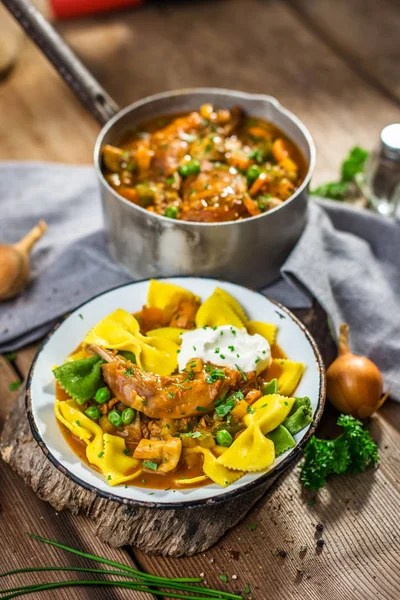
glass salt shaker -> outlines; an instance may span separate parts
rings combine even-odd
[[[371,152],[365,164],[364,171],[356,176],[356,181],[365,197],[376,211],[383,216],[391,217],[395,216],[397,207],[400,207],[400,123],[387,125],[382,131],[380,138],[380,147]]]

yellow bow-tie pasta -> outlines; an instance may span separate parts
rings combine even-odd
[[[246,324],[233,308],[232,303],[228,303],[226,300],[226,296],[230,297],[235,306],[238,304],[236,300],[232,298],[225,292],[221,294],[222,290],[217,289],[213,293],[199,308],[196,315],[196,325],[198,328],[207,326],[216,327],[226,325],[231,325],[240,329],[244,328]],[[240,305],[237,306],[241,309]]]
[[[274,378],[278,379],[278,392],[283,395],[290,396],[294,393],[302,377],[305,367],[303,363],[293,361],[285,359],[278,358],[272,360],[267,373],[267,380],[270,380]]]
[[[251,406],[251,411],[243,418],[247,428],[218,459],[218,463],[228,468],[252,472],[264,470],[272,464],[275,458],[274,444],[269,439],[265,437],[265,434],[274,429],[287,417],[294,403],[294,398],[288,398],[273,394],[261,398]]]
[[[89,463],[98,467],[106,478],[108,483],[113,486],[132,480],[141,473],[140,463],[141,462],[125,454],[126,447],[125,442],[122,438],[104,433],[100,426],[86,416],[78,407],[74,400],[69,400],[65,401],[56,401],[55,406],[55,411],[57,419],[64,425],[77,437],[87,443],[86,454]]]
[[[185,333],[187,330],[176,327],[163,327],[161,328],[154,329],[147,332],[147,336],[152,337],[158,337],[164,339],[170,340],[174,342],[178,345],[180,345],[182,340],[181,339],[181,334]]]
[[[162,311],[168,307],[169,309],[177,308],[181,300],[186,299],[199,299],[193,293],[177,285],[157,280],[150,280],[147,299],[147,306],[161,309]]]
[[[219,485],[223,487],[226,487],[237,480],[245,474],[237,470],[233,471],[226,468],[218,462],[219,460],[214,455],[211,450],[199,446],[185,451],[188,453],[202,453],[204,458],[203,465],[203,471],[206,476]]]
[[[106,478],[107,482],[110,486],[115,486],[132,480],[139,476],[142,471],[140,467],[140,461],[132,457],[125,454],[126,446],[124,440],[120,437],[108,434],[104,434],[103,474]]]
[[[264,435],[276,428],[279,424],[283,422],[289,414],[294,403],[294,397],[287,397],[277,394],[270,394],[262,397],[251,405],[251,410],[243,419],[245,424],[249,427],[257,423],[260,427],[261,431]]]
[[[56,400],[55,405],[55,412],[57,419],[79,439],[88,443],[98,430],[102,431],[100,427],[81,412],[76,402],[73,400],[60,401]]]
[[[56,401],[55,406],[55,411],[57,419],[64,425],[77,437],[82,440],[87,444],[86,453],[88,461],[92,464],[103,470],[103,432],[99,425],[87,417],[79,408],[77,404],[74,400],[68,400],[66,401]]]
[[[250,472],[254,472],[263,470],[270,466],[274,461],[275,456],[274,445],[269,439],[265,437],[261,431],[257,422],[246,429],[218,459],[218,463],[230,469]]]
[[[238,301],[225,290],[217,287],[213,293],[222,300],[227,304],[228,304],[238,317],[245,326],[248,322],[248,318],[244,310]]]
[[[65,362],[69,362],[88,358],[92,356],[91,352],[90,354],[85,348],[80,350],[79,350],[68,357]]]
[[[275,343],[277,330],[277,326],[273,324],[256,321],[249,321],[247,324],[247,330],[250,335],[258,334],[265,338],[271,346]]]
[[[96,344],[110,349],[129,350],[135,354],[137,364],[145,370],[162,375],[169,375],[177,369],[177,356],[178,344],[166,338],[145,336],[140,333],[140,325],[133,315],[122,309],[118,309],[95,325],[91,331],[87,334],[84,340],[86,344]]]

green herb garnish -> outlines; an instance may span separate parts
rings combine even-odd
[[[181,433],[180,435],[181,437],[183,436],[195,439],[202,437],[203,434],[199,431],[196,431],[194,432]]]
[[[158,464],[152,461],[148,460],[144,460],[142,463],[143,466],[148,469],[156,471],[158,468]]]
[[[10,383],[8,387],[9,391],[14,391],[18,389],[21,386],[22,382],[17,380],[11,383]]]
[[[235,406],[238,400],[242,400],[244,397],[243,393],[239,390],[239,391],[235,392],[228,397],[226,401],[222,400],[215,406],[215,410],[218,416],[221,417],[228,415]]]
[[[235,365],[237,369],[240,373],[244,381],[247,382],[247,377],[240,367],[239,365],[235,364]]]
[[[249,159],[254,160],[260,165],[264,162],[264,159],[263,154],[260,149],[255,149],[251,151],[248,156]]]
[[[301,466],[301,480],[304,486],[315,491],[325,486],[328,478],[331,474],[352,473],[359,473],[376,464],[379,459],[378,454],[378,447],[372,439],[368,431],[364,429],[361,422],[348,415],[341,415],[336,423],[344,428],[344,432],[334,440],[322,440],[312,436],[304,451],[304,461]]]
[[[364,169],[365,163],[368,156],[368,152],[357,145],[350,150],[349,154],[343,162],[341,166],[341,176],[339,181],[326,183],[312,190],[312,194],[336,200],[345,200],[351,186],[355,179],[357,174],[361,173]]]
[[[210,384],[215,382],[219,379],[225,379],[226,377],[225,372],[212,366],[208,364],[205,366],[205,370],[208,374],[206,377],[206,382]]]

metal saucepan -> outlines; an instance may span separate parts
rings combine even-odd
[[[98,121],[104,126],[97,139],[94,154],[94,162],[100,185],[106,235],[110,254],[135,278],[144,278],[174,275],[193,275],[220,278],[259,288],[278,278],[280,268],[302,233],[307,217],[308,188],[315,162],[315,147],[310,134],[302,122],[272,97],[214,88],[197,88],[167,92],[145,98],[121,110],[82,64],[43,16],[26,0],[2,0],[4,4],[21,24],[27,33],[43,51],[81,101]],[[273,123],[293,140],[303,153],[308,164],[308,171],[302,184],[292,196],[280,206],[264,214],[239,221],[216,223],[186,222],[167,218],[150,212],[124,199],[109,185],[102,174],[100,153],[103,143],[114,143],[122,133],[149,118],[193,110],[205,102],[228,108],[239,105],[252,116],[263,118]]]

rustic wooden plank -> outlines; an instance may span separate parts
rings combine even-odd
[[[227,2],[173,4],[157,9],[151,4],[140,10],[63,24],[61,29],[100,79],[123,105],[148,93],[185,85],[216,85],[272,93],[305,120],[316,140],[319,155],[317,182],[332,177],[345,151],[354,143],[371,146],[379,130],[386,122],[399,119],[396,106],[343,62],[327,44],[306,27],[281,3],[231,0]],[[280,482],[277,490],[259,503],[257,511],[206,555],[183,560],[146,558],[136,552],[136,557],[150,568],[175,574],[204,572],[212,585],[221,584],[217,574],[238,575],[238,580],[230,580],[232,589],[242,589],[247,581],[251,584],[255,597],[264,598],[267,592],[278,599],[284,597],[344,599],[397,598],[399,594],[398,570],[394,561],[398,552],[398,524],[395,517],[398,504],[398,407],[389,403],[373,421],[373,433],[379,436],[383,455],[381,468],[375,473],[333,482],[315,506],[309,507],[295,492],[299,487],[296,468]],[[36,50],[28,42],[20,64],[3,89],[0,108],[7,117],[7,124],[0,123],[0,157],[10,159],[34,158],[70,162],[89,162],[97,129]],[[30,508],[32,492],[26,502],[27,490],[9,469],[5,473],[14,479],[6,500],[0,485],[0,496],[3,506],[13,507],[16,492]],[[326,527],[326,546],[320,555],[315,554],[313,524],[322,519]],[[53,514],[34,510],[34,525],[43,515],[50,528],[55,527]],[[68,540],[69,522],[65,520],[55,533]],[[286,549],[288,557],[284,559],[271,555],[274,548]],[[11,528],[6,537],[17,547],[19,541]],[[332,429],[332,417],[327,413],[324,424],[328,431]],[[16,363],[23,374],[28,361],[22,358]],[[298,554],[302,543],[309,547],[303,560]],[[362,46],[370,46],[368,33],[362,36]],[[23,564],[24,557],[17,554],[12,564]],[[305,574],[296,572],[299,564],[305,564]],[[232,550],[240,553],[237,561],[232,556]],[[256,530],[247,529],[248,524],[257,524]],[[86,535],[86,523],[78,537]],[[364,14],[356,16],[365,25]],[[301,66],[293,57],[302,56]],[[49,507],[37,500],[44,511]],[[78,522],[74,516],[71,527]]]
[[[26,531],[38,534],[78,548],[86,552],[105,556],[109,559],[127,563],[133,567],[139,568],[132,555],[126,551],[112,550],[104,546],[94,532],[94,526],[83,516],[73,515],[66,511],[60,513],[48,504],[40,500],[30,488],[23,484],[23,480],[0,459],[0,539],[8,542],[2,546],[0,565],[2,571],[17,568],[41,566],[53,564],[63,566],[85,566],[96,567],[96,565],[45,545],[41,545],[24,537]],[[9,386],[12,382],[25,379],[38,345],[32,345],[17,353],[15,361],[10,362],[0,355],[0,429],[19,392],[9,390]],[[102,598],[106,599],[145,598],[151,600],[155,597],[150,594],[141,594],[127,590],[114,590],[98,588],[89,589],[83,588],[57,590],[57,597],[61,599]],[[67,573],[16,576],[2,581],[4,588],[13,587],[23,581],[24,586],[37,582],[91,578],[92,577],[71,572]],[[32,599],[39,598],[40,594],[33,594]]]
[[[0,431],[12,404],[18,393],[17,389],[11,391],[10,386],[15,383],[21,381],[19,374],[13,367],[12,363],[4,357],[0,355]]]
[[[126,551],[105,547],[95,535],[93,526],[84,516],[74,515],[66,511],[60,512],[53,509],[48,503],[42,502],[28,486],[22,484],[22,479],[0,460],[0,539],[3,540],[0,562],[0,570],[4,571],[19,568],[51,565],[68,566],[87,566],[96,568],[100,565],[29,539],[23,534],[27,532],[34,533],[77,548],[89,553],[105,556],[109,559],[121,562],[137,568],[133,559]],[[115,600],[133,598],[142,600],[152,600],[155,596],[125,589],[115,590],[108,588],[68,588],[49,593],[48,598],[57,596],[60,600],[96,599]],[[95,578],[100,576],[75,573],[59,573],[44,573],[40,575],[28,574],[20,575],[1,580],[2,588],[13,587],[17,585],[27,585],[37,582]],[[30,596],[33,600],[43,598],[42,594],[37,593]]]
[[[399,38],[400,8],[399,3],[388,0],[337,0],[333,3],[329,0],[288,0],[289,4],[297,10],[299,15],[313,31],[319,35],[322,39],[371,85],[376,87],[389,98],[400,104],[400,51],[398,42]]]
[[[134,552],[145,568],[154,568],[168,575],[181,571],[193,574],[204,573],[206,581],[212,586],[218,585],[220,573],[228,575],[228,583],[222,587],[228,591],[242,591],[248,583],[257,599],[272,598],[279,600],[297,598],[304,600],[347,600],[398,599],[400,592],[400,576],[397,566],[397,559],[400,548],[400,526],[396,516],[400,499],[398,464],[400,457],[397,428],[393,424],[394,415],[398,415],[398,406],[390,401],[380,414],[372,419],[372,434],[380,443],[381,463],[379,469],[356,476],[336,478],[330,482],[327,489],[319,493],[315,504],[308,507],[307,503],[313,496],[302,491],[299,481],[298,469],[294,467],[280,478],[277,486],[263,497],[245,520],[223,538],[220,543],[205,554],[181,559],[150,557]],[[322,429],[332,432],[333,409],[325,415]],[[326,543],[322,550],[317,550],[316,541],[320,536]],[[323,534],[317,534],[314,526],[320,522],[324,525]],[[287,552],[283,559],[276,550]]]
[[[25,410],[25,395],[22,391],[11,410],[2,434],[0,448],[1,456],[5,462],[9,464],[34,491],[38,497],[48,502],[58,510],[68,509],[74,514],[83,514],[96,525],[96,534],[102,540],[115,547],[131,544],[149,553],[158,553],[174,556],[188,555],[208,549],[212,545],[231,527],[238,523],[273,482],[272,478],[246,495],[246,503],[237,503],[235,498],[229,499],[223,504],[216,505],[212,502],[184,511],[179,509],[166,511],[161,509],[130,506],[104,499],[74,483],[61,472],[52,466],[32,437]]]
[[[33,360],[38,349],[40,345],[40,341],[39,343],[32,344],[18,351],[15,361],[15,365],[22,377],[26,379],[30,369]]]

